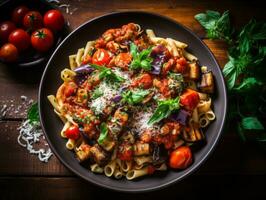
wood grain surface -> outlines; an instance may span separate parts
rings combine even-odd
[[[102,189],[86,182],[77,177],[62,165],[54,155],[48,163],[41,163],[35,155],[30,155],[26,150],[17,144],[18,128],[26,116],[27,105],[18,108],[23,102],[20,96],[25,95],[28,99],[37,100],[39,82],[43,68],[29,69],[15,69],[0,63],[0,109],[5,104],[12,109],[0,120],[0,191],[2,195],[0,199],[34,199],[57,199],[102,198],[106,195],[115,195],[119,199],[151,199],[155,194],[159,198],[168,197],[178,199],[197,198],[207,192],[221,199],[231,197],[247,199],[257,197],[265,197],[263,190],[265,186],[266,170],[266,163],[265,152],[251,144],[243,144],[235,133],[229,130],[225,131],[219,144],[213,154],[197,172],[180,183],[158,192],[150,193],[146,195],[128,195],[121,193],[117,193]],[[226,44],[222,41],[214,41],[206,39],[204,29],[194,20],[194,15],[209,9],[221,11],[230,10],[232,22],[237,29],[242,26],[252,17],[262,21],[266,19],[264,8],[262,1],[198,0],[137,0],[133,1],[113,0],[74,0],[70,1],[62,0],[62,3],[70,4],[69,11],[74,11],[72,15],[65,13],[65,9],[61,8],[70,24],[70,29],[73,30],[86,21],[94,17],[111,12],[131,10],[140,10],[158,13],[170,17],[188,27],[200,37],[212,51],[222,68],[227,61]]]

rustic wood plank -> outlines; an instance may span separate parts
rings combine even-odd
[[[58,175],[56,176],[69,175],[73,174],[67,170],[54,155],[51,157],[48,163],[44,163],[38,160],[37,156],[30,154],[26,149],[22,147],[17,143],[17,139],[19,132],[17,129],[20,126],[21,122],[13,121],[0,121],[0,158],[1,162],[0,167],[0,175],[5,176],[26,175],[30,176],[34,175],[45,176]]]
[[[118,200],[123,199],[133,200],[137,199],[142,200],[154,199],[155,196],[158,199],[195,199],[206,198],[206,195],[221,199],[235,199],[265,199],[266,195],[264,189],[265,176],[218,176],[199,176],[190,177],[165,189],[153,192],[142,194],[129,194],[110,191],[93,185],[77,178],[61,178],[51,177],[47,178],[39,177],[31,177],[27,178],[23,177],[5,178],[0,178],[0,185],[1,199],[56,199],[60,198],[65,200],[70,199],[104,199],[107,197],[111,196]]]
[[[17,140],[18,132],[17,128],[21,122],[11,121],[7,121],[5,122],[0,122],[0,128],[1,132],[0,137],[0,152],[5,152],[0,154],[1,165],[0,166],[0,176],[9,175],[14,176],[18,175],[39,176],[49,176],[53,175],[60,176],[73,176],[59,161],[55,156],[52,156],[51,160],[47,163],[40,162],[37,157],[28,153],[26,149],[18,145]],[[197,173],[206,175],[213,174],[256,174],[266,174],[266,160],[263,154],[263,152],[250,145],[243,145],[239,139],[238,136],[233,133],[225,133],[219,145],[210,158],[200,169]]]

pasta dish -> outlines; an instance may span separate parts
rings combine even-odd
[[[109,177],[120,178],[125,177],[130,180],[146,175],[150,175],[158,171],[163,171],[168,169],[181,170],[188,168],[193,162],[193,145],[204,142],[204,135],[205,129],[215,117],[212,107],[212,100],[211,96],[214,91],[214,80],[213,73],[205,66],[200,66],[197,57],[190,53],[186,49],[188,45],[172,38],[165,38],[157,37],[152,29],[142,30],[139,24],[130,23],[118,28],[110,29],[104,32],[100,37],[93,41],[88,41],[84,48],[78,49],[77,53],[69,56],[69,67],[60,72],[63,82],[54,96],[49,94],[48,98],[52,105],[56,114],[60,117],[64,124],[61,135],[66,141],[66,148],[74,152],[78,162],[80,162],[94,173],[103,173]]]

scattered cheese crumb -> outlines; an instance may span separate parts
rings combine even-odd
[[[40,141],[40,137],[43,136],[43,133],[40,126],[40,123],[36,122],[36,123],[31,124],[29,120],[27,120],[22,123],[22,125],[18,128],[19,132],[19,135],[17,139],[18,142],[21,146],[26,148],[29,152],[29,153],[37,155],[40,161],[44,162],[48,162],[49,158],[53,155],[50,148],[46,149],[42,148],[37,149],[32,146]]]

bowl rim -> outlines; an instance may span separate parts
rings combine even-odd
[[[169,17],[159,14],[151,12],[134,10],[128,11],[122,11],[112,12],[95,17],[85,22],[79,26],[68,35],[57,47],[49,59],[46,66],[41,79],[39,88],[38,99],[38,108],[40,116],[40,121],[42,129],[45,135],[47,141],[49,145],[53,152],[60,161],[71,171],[78,176],[87,181],[94,184],[94,185],[102,187],[111,190],[120,192],[131,193],[138,193],[149,192],[165,188],[178,182],[182,180],[192,174],[204,163],[214,150],[217,146],[222,134],[224,127],[226,119],[227,111],[227,88],[225,82],[225,80],[220,67],[215,57],[207,45],[191,30],[180,23]],[[137,189],[119,188],[115,186],[99,183],[97,181],[89,179],[74,168],[71,167],[64,159],[60,157],[58,153],[53,146],[50,140],[48,135],[45,131],[44,126],[42,114],[41,103],[40,105],[43,88],[43,85],[49,65],[55,54],[62,45],[67,40],[80,29],[88,24],[96,20],[113,15],[126,14],[128,13],[139,14],[145,14],[158,17],[170,21],[184,29],[195,37],[206,49],[210,55],[218,69],[218,73],[222,80],[220,84],[222,84],[222,92],[225,99],[223,111],[224,115],[222,117],[221,121],[221,125],[217,131],[217,136],[207,152],[194,166],[185,173],[177,178],[160,185],[147,188]]]

